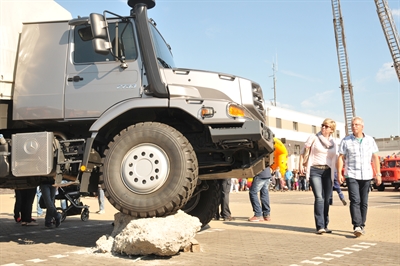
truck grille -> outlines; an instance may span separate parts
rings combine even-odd
[[[253,102],[253,103],[255,107],[263,118],[264,118],[264,122],[266,118],[265,104],[264,102],[262,89],[258,84],[254,84],[253,82],[252,86]]]
[[[381,172],[382,176],[382,179],[385,179],[394,177],[394,173],[391,171],[383,171]]]

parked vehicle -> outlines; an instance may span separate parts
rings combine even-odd
[[[385,158],[383,164],[381,168],[382,182],[380,186],[376,186],[374,183],[374,188],[378,189],[378,191],[384,191],[386,187],[394,187],[394,189],[398,190],[400,186],[400,158]]]
[[[100,183],[110,203],[121,212],[136,217],[160,217],[172,214],[181,209],[199,218],[204,225],[210,221],[218,208],[219,197],[217,179],[221,179],[256,175],[273,161],[269,159],[274,150],[273,132],[265,125],[266,113],[262,90],[258,84],[247,79],[228,74],[180,68],[175,67],[170,47],[156,27],[154,20],[148,18],[147,11],[155,6],[155,0],[129,0],[128,5],[132,8],[129,16],[123,16],[107,11],[103,15],[93,13],[88,17],[57,21],[24,24],[20,36],[15,68],[8,66],[16,71],[8,81],[1,79],[1,87],[10,85],[10,90],[0,94],[0,108],[6,111],[6,127],[0,128],[0,132],[4,137],[0,146],[0,188],[19,188],[36,187],[42,180],[54,178],[59,185],[64,178],[80,182],[80,192],[94,192]],[[10,10],[3,5],[2,10]]]

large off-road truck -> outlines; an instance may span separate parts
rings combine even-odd
[[[70,20],[24,24],[20,36],[10,98],[0,95],[0,103],[6,119],[6,126],[0,129],[0,187],[18,189],[38,186],[42,180],[54,179],[57,185],[63,180],[73,180],[79,182],[81,192],[97,191],[98,183],[102,186],[110,203],[121,212],[137,217],[160,217],[175,213],[179,208],[199,218],[203,225],[207,224],[218,209],[219,191],[218,179],[252,177],[269,165],[274,148],[273,134],[265,124],[266,116],[262,90],[258,84],[247,79],[228,74],[180,68],[175,67],[170,47],[156,28],[156,23],[147,17],[147,11],[155,6],[154,0],[129,0],[128,5],[132,8],[129,16],[121,16],[108,11]]]

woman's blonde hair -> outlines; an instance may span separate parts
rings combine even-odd
[[[331,129],[332,130],[331,135],[336,131],[336,122],[333,120],[329,118],[326,118],[323,122],[322,124],[324,125],[328,125]]]

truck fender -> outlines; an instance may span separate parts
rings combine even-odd
[[[122,114],[132,109],[146,107],[144,108],[158,107],[156,108],[163,107],[168,107],[169,100],[165,98],[132,98],[134,99],[129,99],[123,102],[118,103],[107,110],[94,122],[89,130],[91,132],[97,132],[103,127],[111,121]]]

